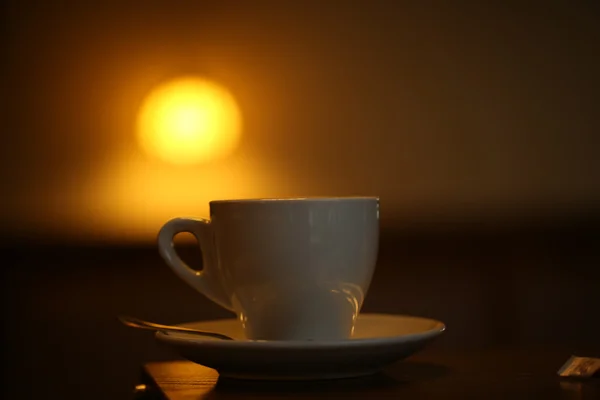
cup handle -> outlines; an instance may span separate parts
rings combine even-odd
[[[213,231],[209,219],[176,218],[167,222],[160,230],[158,236],[158,246],[160,254],[170,268],[184,281],[212,301],[226,309],[234,311],[231,302],[219,282]],[[199,271],[191,268],[180,258],[175,249],[173,240],[176,234],[186,232],[193,234],[198,240],[203,260],[203,269]]]

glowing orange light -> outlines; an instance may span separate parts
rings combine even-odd
[[[226,89],[215,83],[200,78],[186,77],[165,83],[150,93],[143,103],[138,116],[138,136],[141,147],[149,154],[173,164],[194,164],[216,160],[229,154],[235,149],[238,143],[241,129],[241,114],[235,99]]]

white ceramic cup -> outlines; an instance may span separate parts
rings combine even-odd
[[[255,340],[338,340],[350,337],[370,284],[377,258],[379,231],[379,200],[375,197],[342,197],[330,198],[223,200],[210,202],[210,219],[177,218],[169,221],[161,228],[158,239],[160,254],[176,274],[202,294],[219,305],[236,313],[244,328],[247,338]],[[198,240],[203,257],[203,270],[199,271],[189,268],[176,253],[173,242],[174,236],[182,232],[192,233]]]

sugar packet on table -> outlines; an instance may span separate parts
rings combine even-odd
[[[600,358],[585,357],[571,356],[563,366],[558,370],[558,375],[562,377],[585,378],[597,377],[600,376]]]

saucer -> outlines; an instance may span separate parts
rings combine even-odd
[[[385,366],[405,358],[420,350],[445,330],[445,324],[435,320],[410,316],[379,314],[361,314],[358,318],[352,338],[338,341],[254,341],[246,339],[239,320],[231,319],[186,323],[179,326],[223,333],[236,339],[232,341],[179,333],[156,333],[156,340],[172,348],[183,357],[191,361],[217,370],[221,377],[241,379],[278,380],[306,380],[344,378],[374,374]]]

